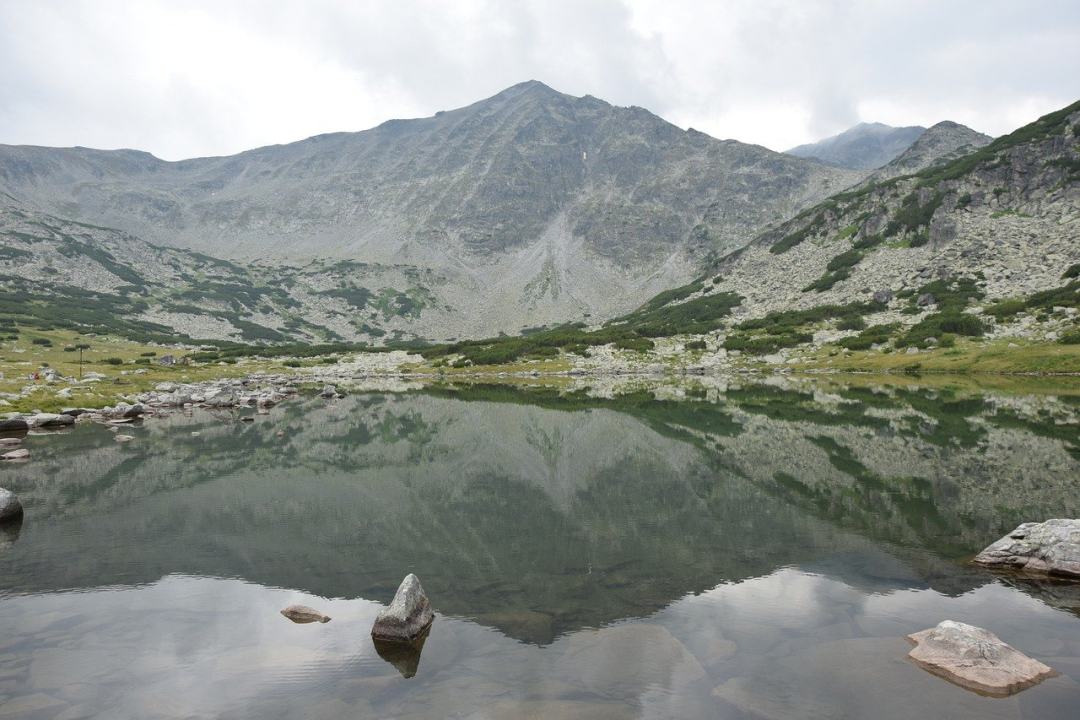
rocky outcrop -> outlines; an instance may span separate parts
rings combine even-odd
[[[975,562],[986,566],[1016,568],[1028,573],[1047,574],[1071,577],[1080,580],[1080,519],[1052,519],[1041,523],[1033,522],[1023,523],[1010,533],[986,548],[975,557]]]
[[[23,509],[21,503],[16,495],[7,489],[0,488],[0,522],[10,521],[23,516]]]
[[[302,624],[317,622],[321,623],[325,623],[329,622],[331,618],[308,606],[300,605],[290,605],[280,611],[282,615],[289,619],[295,623]]]
[[[390,605],[379,613],[373,626],[371,635],[376,641],[406,643],[416,641],[425,633],[433,621],[434,615],[427,597],[416,575],[409,573],[401,583]]]
[[[908,636],[908,640],[915,644],[908,656],[920,666],[960,686],[984,694],[1001,697],[1008,696],[1034,685],[1055,674],[1052,668],[1019,652],[987,630],[963,623],[947,620],[934,627]]]

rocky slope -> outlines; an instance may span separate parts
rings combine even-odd
[[[798,146],[785,151],[791,155],[807,158],[815,158],[836,166],[860,170],[871,170],[885,165],[902,153],[925,132],[926,128],[920,126],[894,127],[879,123],[861,123],[843,132],[817,142]]]
[[[480,335],[587,317],[607,317],[638,305],[640,299],[694,277],[709,254],[723,254],[745,243],[756,231],[860,180],[862,174],[680,129],[640,108],[617,108],[593,97],[571,98],[537,82],[527,82],[473,105],[422,119],[389,121],[369,131],[326,135],[224,157],[165,162],[143,152],[0,146],[0,190],[32,211],[118,230],[149,242],[242,261],[258,259],[267,265],[306,262],[315,256],[440,278],[424,285],[433,296],[408,324],[411,334],[430,339]],[[359,293],[377,294],[380,284],[402,283],[359,273],[348,279]],[[207,323],[196,334],[221,334]]]
[[[936,164],[943,164],[983,147],[994,139],[953,121],[943,121],[929,128],[898,156],[872,173],[863,183],[879,182],[896,177],[913,174]]]
[[[808,343],[836,342],[850,349],[913,352],[960,337],[1014,337],[1069,341],[1080,329],[1080,103],[1075,103],[947,164],[836,195],[718,262],[715,275],[700,282],[696,291],[680,295],[678,302],[702,302],[702,298],[734,294],[742,298],[730,327],[717,338],[729,350],[767,352]]]

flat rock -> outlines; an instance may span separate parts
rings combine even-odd
[[[29,451],[24,448],[19,448],[7,452],[0,455],[0,459],[12,461],[15,460],[24,460],[29,458]]]
[[[331,618],[308,606],[300,605],[290,605],[280,611],[282,615],[296,623],[300,624],[317,622],[321,623],[325,623],[329,622]]]
[[[30,416],[26,421],[29,427],[33,428],[42,427],[60,427],[74,424],[75,418],[69,415],[50,413],[40,413]]]
[[[23,515],[23,509],[21,503],[16,495],[7,489],[0,488],[0,522],[16,519]]]
[[[10,419],[0,420],[0,431],[24,431],[29,429],[29,425],[26,419],[22,418],[8,418]]]
[[[986,548],[975,557],[974,561],[985,566],[1012,567],[1031,573],[1058,575],[1080,579],[1080,519],[1053,519],[1040,523],[1023,523],[1010,533]]]
[[[379,613],[373,626],[371,633],[376,640],[387,642],[412,642],[421,636],[433,622],[434,616],[430,603],[417,577],[410,573],[401,583],[390,605]]]
[[[129,442],[135,439],[134,437],[129,435],[123,434],[117,434],[114,439],[118,442]]]
[[[987,630],[947,619],[935,627],[907,636],[917,646],[909,652],[909,657],[925,669],[969,690],[992,696],[1002,697],[1014,694],[1056,674],[1050,667],[1023,654],[1002,641],[995,635]]]
[[[18,437],[7,437],[3,438],[0,438],[0,448],[11,448],[16,447],[22,443],[22,439]]]

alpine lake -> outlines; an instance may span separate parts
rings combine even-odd
[[[1080,718],[1080,584],[997,573],[970,563],[974,554],[1025,521],[1080,517],[1080,379],[830,376],[691,378],[678,382],[576,380],[560,386],[386,384],[348,389],[346,397],[328,401],[307,394],[268,411],[177,411],[124,426],[134,441],[119,444],[106,426],[90,423],[25,438],[31,461],[0,466],[0,485],[18,494],[26,510],[21,524],[0,526],[0,718],[71,720],[75,718],[545,718],[875,718]],[[906,636],[948,619],[977,624],[1059,674],[1006,699],[981,696],[931,674],[909,661]],[[408,572],[418,575],[437,616],[419,651],[377,650],[369,634],[376,615]],[[293,624],[278,611],[297,602],[331,616],[329,623]]]

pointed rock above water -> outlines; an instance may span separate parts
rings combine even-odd
[[[410,643],[420,637],[433,621],[434,615],[427,597],[417,577],[410,573],[401,583],[390,605],[379,613],[373,626],[371,635],[378,641]]]
[[[987,630],[956,621],[946,620],[934,627],[908,636],[908,640],[916,645],[908,656],[921,667],[962,687],[983,694],[999,697],[1011,695],[1034,685],[1056,674],[1052,668],[1019,652]]]
[[[1023,523],[1006,536],[987,547],[975,557],[974,562],[987,566],[1011,567],[1034,573],[1058,575],[1080,579],[1080,519],[1051,519],[1041,523]]]

